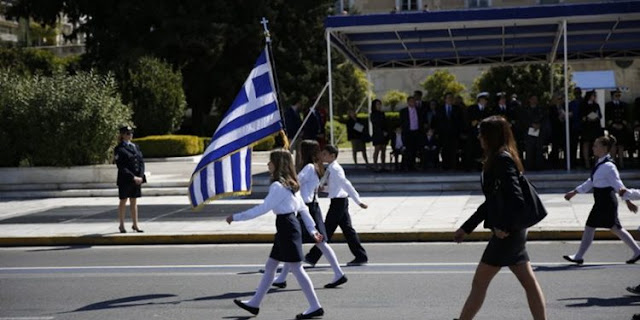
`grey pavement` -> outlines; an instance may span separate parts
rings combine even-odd
[[[200,211],[192,211],[186,195],[156,196],[146,196],[143,187],[143,197],[139,199],[140,225],[146,232],[119,234],[117,228],[117,200],[116,196],[13,198],[3,197],[0,201],[0,246],[35,245],[159,244],[164,243],[215,243],[270,242],[275,231],[275,216],[270,213],[249,221],[238,222],[228,225],[224,220],[227,215],[244,210],[261,202],[259,196],[212,201]],[[479,175],[474,173],[462,173],[461,177],[478,184],[477,190],[393,192],[361,192],[362,200],[370,206],[365,210],[350,202],[350,210],[354,226],[364,241],[450,241],[454,230],[485,200],[479,189]],[[591,194],[580,194],[570,201],[564,201],[562,192],[546,192],[541,195],[550,215],[538,225],[529,230],[529,239],[551,240],[555,239],[578,240],[593,202]],[[150,179],[161,185],[174,185],[183,190],[198,159],[178,160],[170,161],[148,161],[147,170],[151,172]],[[636,230],[640,224],[640,215],[631,213],[622,202],[619,211],[621,223],[639,240],[640,232]],[[359,177],[373,175],[369,170],[353,167],[349,150],[341,154],[341,160],[345,165],[348,177]],[[254,175],[265,176],[267,153],[259,153],[254,158]],[[489,233],[480,226],[470,240],[488,239]],[[597,239],[614,239],[613,235],[606,230],[597,232]],[[327,198],[319,198],[320,206],[325,213],[329,203]],[[447,178],[451,173],[429,173]],[[116,192],[113,186],[100,191]],[[587,178],[587,172],[573,173]],[[336,240],[341,241],[339,230],[336,235]]]

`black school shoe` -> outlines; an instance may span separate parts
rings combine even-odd
[[[274,282],[273,281],[272,286],[277,287],[282,289],[287,287],[287,282],[285,281],[281,282]]]
[[[324,315],[324,311],[323,308],[320,308],[310,313],[306,314],[301,313],[296,315],[296,319],[312,319],[316,317],[319,317]]]
[[[343,284],[347,282],[348,280],[344,274],[342,277],[334,282],[330,283],[325,285],[324,288],[335,288],[338,286]]]
[[[238,299],[234,299],[233,301],[236,305],[249,312],[253,314],[253,315],[257,315],[259,312],[259,308],[249,306],[244,303]]]
[[[368,260],[363,260],[355,259],[347,263],[347,266],[359,266],[366,265],[368,262]]]
[[[575,263],[579,265],[582,265],[584,263],[584,259],[574,259],[571,257],[567,255],[564,255],[563,258],[564,259],[570,262]]]

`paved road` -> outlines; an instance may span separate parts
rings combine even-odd
[[[0,320],[95,319],[247,319],[249,314],[233,305],[232,299],[250,297],[261,276],[258,271],[268,254],[269,245],[196,245],[190,246],[136,246],[0,248]],[[451,319],[457,315],[466,297],[475,267],[484,247],[485,243],[467,243],[460,245],[449,243],[412,243],[390,244],[366,243],[372,262],[365,267],[344,267],[350,281],[341,289],[323,289],[322,285],[331,279],[330,269],[325,264],[308,270],[326,313],[324,319]],[[580,267],[570,266],[561,261],[560,256],[575,251],[577,242],[529,242],[529,250],[547,300],[549,319],[577,320],[630,319],[632,313],[640,311],[640,296],[633,296],[624,290],[625,286],[640,282],[640,265],[626,265],[622,263],[631,253],[620,242],[595,242],[586,257],[587,265]],[[506,271],[497,276],[490,289],[486,302],[477,319],[529,319],[525,297],[514,276]],[[283,290],[272,290],[264,300],[258,319],[291,319],[307,305],[294,278],[289,277],[289,287]],[[337,255],[343,263],[351,258],[346,245],[334,244]]]

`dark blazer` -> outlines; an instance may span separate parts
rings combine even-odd
[[[508,153],[504,152],[497,155],[492,166],[488,171],[483,173],[482,184],[482,190],[485,196],[485,201],[480,205],[476,211],[461,227],[467,234],[471,233],[480,223],[484,221],[484,227],[488,229],[497,228],[504,231],[512,231],[511,227],[514,216],[522,212],[524,208],[524,199],[518,178],[519,172],[513,159]]]
[[[302,121],[299,112],[290,107],[285,110],[284,118],[285,116],[285,121],[286,133],[289,139],[293,138],[299,129],[302,123]]]
[[[142,177],[144,182],[146,182],[146,178],[144,174],[145,170],[145,165],[142,152],[140,150],[139,146],[133,143],[129,144],[123,141],[114,148],[114,156],[118,170],[117,177],[117,185],[134,184],[134,177]]]
[[[303,139],[317,140],[319,135],[323,133],[322,122],[316,110],[309,117],[303,128],[302,133]]]
[[[435,117],[435,129],[439,139],[444,144],[454,140],[457,141],[461,132],[461,127],[463,124],[463,112],[460,106],[456,105],[455,104],[451,106],[451,113],[449,117],[447,116],[446,111],[445,104],[439,106],[436,112]]]
[[[403,135],[409,132],[410,130],[410,123],[409,112],[408,107],[406,107],[400,110],[400,117]],[[418,131],[423,131],[424,123],[423,113],[422,113],[420,109],[416,108],[416,112],[418,119]]]

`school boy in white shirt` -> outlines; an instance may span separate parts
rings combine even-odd
[[[325,223],[328,240],[330,240],[339,225],[351,252],[356,257],[346,265],[348,266],[357,266],[366,264],[368,261],[367,253],[361,244],[357,233],[352,226],[351,219],[348,209],[348,198],[351,197],[361,208],[365,209],[369,207],[361,201],[358,193],[346,177],[343,168],[336,160],[339,152],[338,148],[332,145],[326,145],[321,153],[321,157],[324,162],[329,163],[323,180],[326,179],[328,191],[328,195],[331,200],[329,209],[325,219]],[[315,265],[323,253],[315,245],[306,256],[304,262],[311,265]]]

